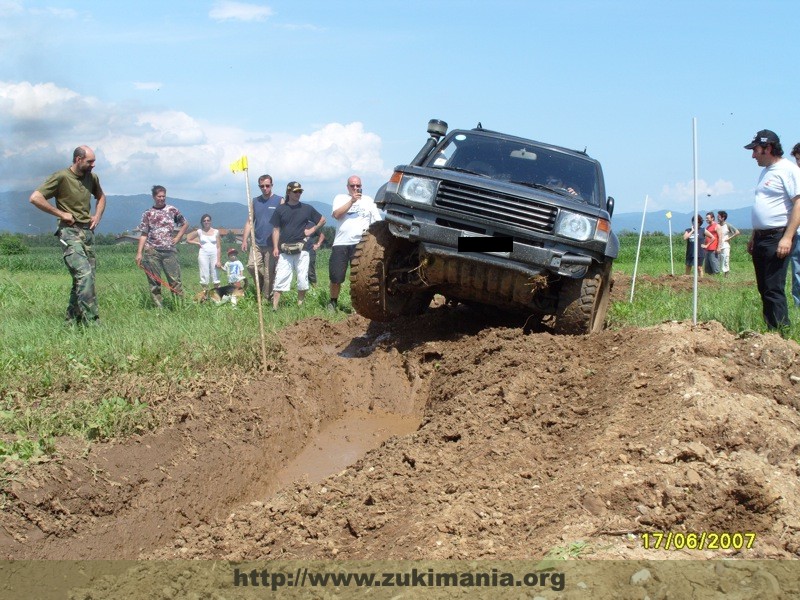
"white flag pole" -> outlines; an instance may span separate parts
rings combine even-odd
[[[633,302],[636,278],[638,267],[639,258],[642,239],[645,222],[646,213],[648,201],[648,197],[646,194],[639,237],[632,280],[631,287],[631,291],[629,303]]]
[[[697,325],[698,305],[698,287],[699,267],[698,260],[700,241],[700,233],[699,235],[700,223],[695,223],[696,217],[699,213],[697,188],[698,174],[697,132],[697,120],[695,116],[692,121],[693,147],[693,176],[694,212],[692,216],[692,220],[696,229],[695,233],[694,248],[694,266],[693,289],[693,325]]]
[[[669,239],[670,255],[671,275],[673,276],[675,275],[674,270],[673,247],[673,241],[671,223],[671,219],[672,215],[671,211],[666,212],[666,217],[668,221]]]

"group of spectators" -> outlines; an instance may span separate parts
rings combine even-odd
[[[691,219],[692,225],[684,231],[683,238],[687,243],[686,249],[685,270],[686,275],[691,275],[695,262],[695,245],[698,249],[697,256],[698,276],[702,277],[704,273],[716,275],[721,272],[726,278],[730,270],[730,240],[741,234],[739,230],[727,221],[728,215],[726,211],[718,211],[716,222],[714,212],[705,213],[705,227],[699,214]]]
[[[294,273],[297,281],[298,304],[302,305],[305,295],[311,283],[316,283],[315,255],[325,239],[321,231],[326,222],[326,218],[310,205],[301,203],[302,187],[296,180],[287,184],[285,198],[273,193],[273,177],[263,174],[257,181],[262,194],[252,200],[252,218],[245,224],[241,248],[247,252],[252,232],[255,244],[250,249],[248,268],[252,277],[258,281],[260,293],[272,299],[273,311],[278,309],[281,294],[289,290]],[[364,194],[360,177],[353,175],[347,179],[347,194],[339,194],[333,199],[332,216],[337,224],[329,263],[330,295],[329,310],[337,311],[339,293],[357,244],[365,230],[373,223],[383,218],[373,199]]]
[[[273,311],[278,311],[281,294],[289,290],[294,276],[297,282],[298,305],[302,305],[310,283],[316,283],[315,255],[325,239],[322,229],[327,220],[313,206],[301,202],[303,187],[297,180],[288,183],[284,197],[273,193],[273,178],[263,174],[258,181],[261,194],[252,199],[248,219],[244,227],[241,250],[249,253],[248,270],[258,286],[259,295],[271,299]],[[93,171],[96,159],[93,150],[85,145],[74,149],[72,166],[54,173],[31,195],[30,200],[35,206],[59,219],[56,235],[64,247],[64,260],[73,281],[66,317],[68,324],[94,325],[100,322],[95,289],[94,231],[105,210],[106,198],[97,176]],[[177,208],[166,203],[167,189],[157,184],[152,189],[153,206],[143,213],[139,227],[140,236],[135,261],[146,274],[152,300],[156,307],[163,308],[162,286],[166,286],[174,295],[183,296],[183,288],[176,246],[186,233],[189,223]],[[374,222],[383,218],[373,199],[363,193],[361,179],[355,174],[347,179],[347,193],[334,197],[332,214],[337,226],[329,265],[330,285],[329,310],[337,311],[340,288],[363,232]],[[228,250],[228,261],[223,265],[221,261],[222,244],[219,231],[213,228],[211,215],[201,216],[201,227],[187,236],[187,242],[199,246],[200,282],[205,292],[220,285],[219,269],[226,270],[229,286],[242,287],[244,283],[244,268],[234,247]],[[91,196],[96,198],[95,212],[91,211]],[[55,197],[55,206],[48,201]]]

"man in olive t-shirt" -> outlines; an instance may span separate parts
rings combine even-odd
[[[95,273],[94,230],[101,220],[105,207],[106,199],[98,178],[92,171],[95,165],[95,155],[92,149],[84,145],[74,149],[72,165],[51,175],[30,197],[30,202],[41,210],[60,219],[56,235],[64,247],[63,259],[72,277],[73,283],[66,318],[68,324],[86,325],[98,323],[99,315],[95,289]],[[95,213],[91,215],[91,195],[97,199]],[[55,207],[48,201],[55,197]]]

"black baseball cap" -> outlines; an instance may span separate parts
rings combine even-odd
[[[745,149],[752,149],[758,146],[764,146],[768,144],[776,144],[780,142],[779,137],[772,130],[760,130],[749,144],[744,146]]]
[[[293,181],[288,183],[287,186],[287,193],[290,192],[300,192],[304,191],[300,183],[295,181]]]

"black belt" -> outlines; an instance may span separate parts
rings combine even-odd
[[[75,222],[71,225],[60,225],[60,228],[74,228],[89,229],[91,228],[91,224],[90,222],[84,223]]]
[[[764,229],[758,230],[754,230],[754,238],[759,238],[771,236],[777,234],[784,234],[786,227],[778,227],[776,228]]]

